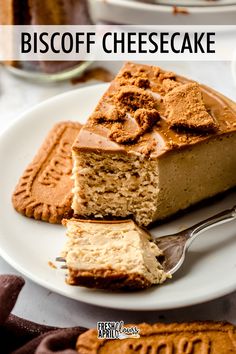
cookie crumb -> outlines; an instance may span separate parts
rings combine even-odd
[[[110,107],[105,111],[102,112],[98,111],[94,112],[94,113],[91,118],[96,123],[117,122],[120,122],[124,120],[125,118],[125,112],[122,110],[121,109],[119,110],[114,107]]]
[[[160,120],[160,116],[157,110],[155,109],[143,109],[141,108],[135,111],[134,117],[140,128],[141,128],[142,132],[145,132],[149,130]]]
[[[166,112],[167,120],[171,128],[183,129],[187,129],[192,130],[195,132],[208,133],[216,129],[217,125],[213,117],[207,112],[203,99],[201,91],[199,84],[195,83],[189,83],[176,87],[171,91],[164,97],[164,101],[166,108]]]
[[[122,108],[124,108],[125,106],[126,111],[131,112],[135,111],[140,108],[153,109],[155,108],[155,100],[153,96],[148,92],[143,89],[137,87],[129,86],[125,86],[120,89],[116,95],[115,98],[116,103]]]
[[[57,267],[52,261],[48,261],[48,265],[53,269],[57,269]]]
[[[132,74],[131,71],[127,70],[126,70],[122,73],[117,78],[119,82],[120,86],[127,86],[127,85],[131,86],[135,86],[143,89],[147,89],[150,88],[150,81],[146,72],[145,71],[140,69],[135,73]]]
[[[168,78],[162,81],[162,88],[165,94],[169,92],[175,88],[175,87],[180,86],[180,84],[172,79]]]
[[[189,11],[185,8],[174,6],[173,7],[173,14],[176,15],[180,14],[187,15],[189,14]]]
[[[134,132],[133,133],[126,131],[121,123],[115,123],[111,128],[110,135],[109,133],[109,138],[114,141],[121,144],[132,144],[136,142],[140,137],[142,133],[141,129],[139,128]]]

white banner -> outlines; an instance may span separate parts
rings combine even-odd
[[[68,60],[77,61],[95,61],[93,60],[106,61],[132,60],[141,61],[175,61],[190,60],[211,61],[232,60],[236,49],[236,26],[135,26],[96,25],[92,26],[0,26],[0,61],[16,60],[25,61],[36,61],[40,60],[47,61],[64,61]]]

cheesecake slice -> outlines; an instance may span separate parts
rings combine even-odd
[[[62,254],[65,258],[68,271],[67,283],[71,285],[76,285],[85,286],[90,288],[111,289],[140,289],[149,287],[153,284],[162,283],[169,276],[164,271],[157,258],[163,254],[152,240],[150,234],[137,226],[132,220],[116,221],[97,221],[87,220],[72,219],[63,221],[67,228],[67,235],[69,239]]]
[[[166,218],[198,202],[236,186],[236,104],[219,93],[210,88],[156,67],[126,63],[99,102],[95,110],[81,130],[73,146],[73,154],[74,166],[73,171],[74,185],[73,210],[76,215],[99,218],[106,217],[131,217],[140,225],[147,226],[152,222]]]

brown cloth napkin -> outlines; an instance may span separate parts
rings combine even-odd
[[[42,325],[20,318],[11,314],[11,312],[17,300],[17,298],[25,282],[23,278],[15,275],[0,275],[0,344],[1,342],[0,352],[6,354],[51,354],[55,353],[60,354],[76,354],[75,347],[76,341],[79,335],[87,330],[83,327],[65,328],[61,328]]]

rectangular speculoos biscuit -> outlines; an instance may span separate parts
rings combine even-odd
[[[72,167],[71,147],[81,128],[81,124],[76,122],[68,122],[57,123],[49,133],[33,160],[25,170],[17,185],[12,197],[13,207],[20,213],[26,216],[52,223],[60,223],[63,218],[71,214],[72,189],[73,183],[71,179]]]
[[[158,323],[152,325],[146,324],[135,325],[140,329],[140,338],[133,338],[120,340],[102,339],[97,339],[97,330],[93,329],[86,332],[78,338],[76,347],[79,354],[231,354],[236,353],[236,327],[230,324],[222,322],[194,322],[190,323],[180,323],[164,324]]]

